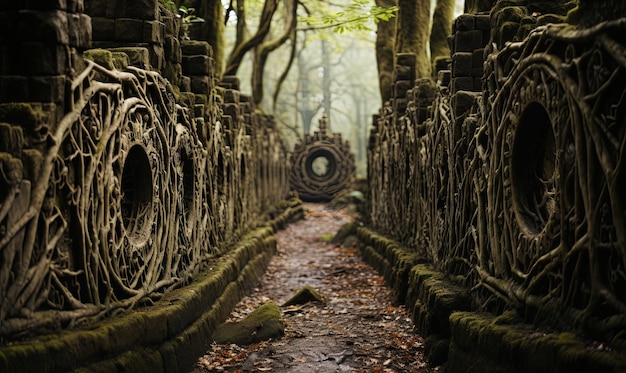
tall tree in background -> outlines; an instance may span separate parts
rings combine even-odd
[[[450,50],[448,42],[448,38],[452,32],[452,25],[456,0],[437,0],[437,1],[433,15],[432,26],[430,37],[430,50],[431,62],[434,63],[435,59],[439,57],[450,57]]]
[[[431,73],[431,67],[428,49],[428,44],[430,33],[430,0],[398,0],[399,11],[396,31],[395,50],[396,53],[414,53],[416,56],[416,77],[429,77]]]
[[[451,32],[456,0],[436,0],[433,18],[431,23],[431,0],[376,0],[377,5],[382,7],[399,6],[397,22],[378,23],[376,48],[379,73],[379,83],[383,103],[390,99],[392,94],[391,87],[396,53],[414,53],[416,57],[416,77],[430,77],[434,60],[441,56],[449,56],[450,52],[447,39]]]
[[[394,66],[395,52],[394,53],[396,32],[396,18],[393,18],[386,22],[378,22],[376,41],[376,54],[379,79],[379,85],[382,101],[383,103],[389,100],[392,95],[392,88],[393,78],[392,74]],[[376,0],[376,5],[382,8],[387,9],[397,6],[397,0]]]

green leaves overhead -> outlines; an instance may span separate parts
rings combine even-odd
[[[388,21],[396,15],[398,8],[397,6],[384,8],[373,5],[371,0],[353,0],[350,4],[340,7],[338,11],[334,11],[330,9],[322,15],[314,15],[306,17],[299,17],[298,21],[306,25],[298,30],[304,30],[331,29],[335,32],[341,34],[347,31],[372,31],[371,24],[372,20],[376,25],[381,21]]]

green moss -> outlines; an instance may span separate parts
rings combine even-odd
[[[508,325],[520,323],[522,321],[518,313],[514,310],[507,310],[500,315],[494,318],[492,322],[493,325]]]
[[[285,307],[293,305],[299,305],[304,304],[308,302],[320,302],[324,303],[325,302],[324,298],[317,290],[310,286],[306,285],[301,288],[281,306]]]
[[[116,68],[113,62],[113,55],[111,51],[103,49],[91,49],[83,52],[83,57],[88,60],[92,61],[106,68],[112,70]]]
[[[217,327],[213,337],[216,343],[222,344],[227,343],[234,343],[240,345],[247,345],[265,340],[284,336],[284,327],[282,323],[280,310],[276,304],[272,302],[268,302],[258,308],[240,322],[233,322],[225,323]]]
[[[0,106],[0,122],[6,122],[11,124],[18,125],[30,131],[35,130],[43,121],[47,114],[42,109],[40,105],[28,103],[2,103]]]
[[[327,234],[323,234],[320,238],[321,241],[329,243],[332,241],[335,236],[335,234],[331,233],[325,233]]]
[[[120,52],[112,52],[112,62],[114,66],[117,70],[124,70],[130,65],[130,61],[129,57],[126,53]]]

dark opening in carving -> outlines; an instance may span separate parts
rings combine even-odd
[[[147,153],[144,147],[140,145],[134,145],[131,148],[125,160],[121,183],[122,194],[121,209],[122,217],[127,236],[133,243],[137,244],[147,238],[151,224],[153,196],[153,183],[151,167]]]
[[[544,107],[538,103],[531,103],[525,109],[520,119],[514,141],[514,145],[512,153],[511,170],[513,201],[516,216],[521,227],[530,235],[535,235],[541,232],[554,212],[556,205],[554,194],[554,182],[556,163],[556,145],[550,117]]]
[[[311,178],[320,181],[328,180],[334,175],[336,168],[336,160],[332,153],[324,149],[319,149],[310,153],[306,161],[306,173]]]
[[[193,210],[195,187],[195,172],[193,159],[188,155],[186,151],[183,151],[181,155],[182,173],[183,171],[182,180],[182,188],[183,204],[185,219],[189,220],[192,209]]]

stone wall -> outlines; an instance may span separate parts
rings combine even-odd
[[[6,345],[29,337],[92,325],[149,303],[211,272],[213,262],[229,254],[244,235],[264,223],[277,204],[289,196],[287,151],[273,118],[257,113],[249,98],[239,93],[237,79],[229,76],[219,81],[210,45],[201,41],[180,41],[178,19],[155,0],[127,1],[60,1],[5,2],[0,10],[0,264],[0,352],[10,363],[16,355],[26,362],[32,347],[5,351]],[[219,280],[224,287],[236,279],[253,255],[234,267],[234,277]],[[207,310],[221,294],[217,289],[199,300]],[[176,338],[201,312],[185,320],[179,329],[165,338]],[[79,364],[115,355],[94,353]],[[263,254],[272,253],[271,247],[261,246]],[[264,265],[254,265],[254,271],[260,271]],[[298,216],[296,207],[287,209]]]
[[[624,18],[588,26],[593,16],[579,13],[585,9],[610,9],[612,1],[575,3],[568,1],[537,2],[523,0],[496,2],[490,13],[464,14],[455,21],[449,65],[438,72],[436,82],[422,79],[410,82],[410,56],[398,55],[394,95],[375,119],[370,139],[368,166],[371,231],[360,230],[365,255],[383,270],[390,268],[404,279],[399,283],[393,275],[390,280],[414,314],[414,321],[428,337],[427,348],[433,362],[444,362],[449,352],[451,371],[496,371],[534,371],[542,363],[517,364],[531,358],[542,342],[536,343],[534,331],[546,336],[544,372],[575,366],[602,366],[609,371],[625,370],[623,329],[626,306],[626,245],[623,212],[624,166],[624,73]],[[492,315],[473,318],[456,311],[488,312]],[[517,317],[498,318],[506,310]],[[507,329],[517,337],[504,338]],[[574,25],[563,23],[569,15]],[[388,237],[382,244],[378,235]]]

